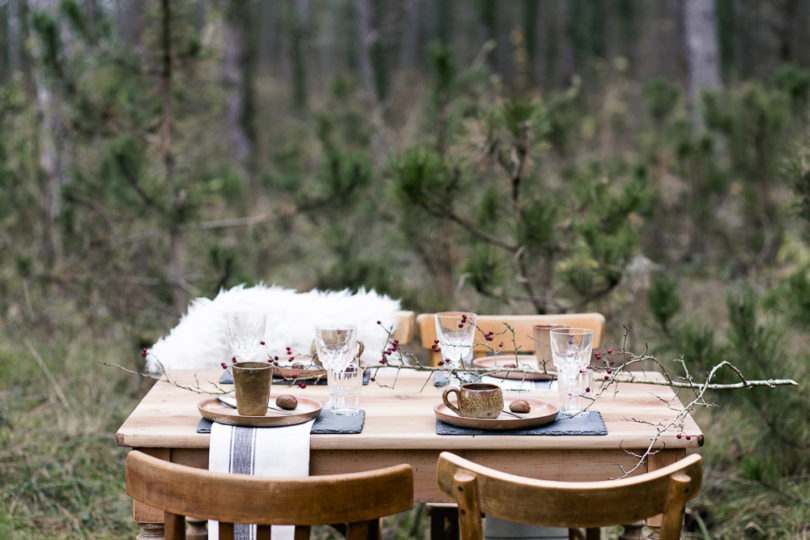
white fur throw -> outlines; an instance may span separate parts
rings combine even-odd
[[[387,341],[387,334],[376,322],[381,320],[386,327],[393,327],[396,323],[395,312],[400,309],[400,302],[372,291],[361,290],[354,295],[349,291],[324,292],[315,290],[304,293],[276,286],[269,287],[262,285],[246,288],[241,284],[229,290],[220,292],[215,299],[199,298],[192,301],[186,314],[169,334],[157,341],[147,353],[147,369],[155,374],[160,371],[159,361],[165,369],[188,369],[199,370],[216,368],[230,356],[226,338],[225,311],[260,309],[268,311],[266,340],[270,353],[285,357],[287,347],[300,354],[309,354],[316,324],[342,323],[353,324],[358,327],[358,337],[365,345],[364,360],[369,363],[376,362]]]

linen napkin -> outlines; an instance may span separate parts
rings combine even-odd
[[[304,477],[309,475],[310,433],[314,420],[297,425],[277,427],[259,428],[232,426],[215,423],[211,426],[211,432],[209,456],[209,470],[214,471],[280,477]],[[234,540],[251,540],[256,538],[256,525],[236,524],[234,528]],[[294,526],[272,526],[272,536],[274,540],[292,540],[294,536]],[[209,539],[218,540],[218,521],[209,521]]]

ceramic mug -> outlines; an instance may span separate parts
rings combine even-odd
[[[501,388],[497,385],[484,383],[467,383],[458,388],[445,388],[442,398],[446,406],[460,416],[475,418],[497,418],[503,410],[504,404]],[[452,404],[449,399],[450,393],[455,393],[457,405]]]

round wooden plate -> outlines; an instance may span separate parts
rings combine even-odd
[[[517,418],[506,413],[502,413],[498,418],[472,418],[459,416],[443,403],[434,406],[434,412],[437,418],[446,423],[459,427],[489,430],[508,430],[535,427],[551,423],[555,420],[559,412],[559,407],[546,401],[531,399],[525,399],[531,406],[530,413],[520,414],[521,418]],[[515,400],[505,400],[504,408],[508,410],[510,403]]]
[[[318,416],[322,409],[322,403],[313,399],[296,396],[298,403],[297,408],[287,413],[268,409],[265,416],[240,416],[237,410],[223,403],[217,398],[209,398],[198,403],[198,410],[203,417],[215,422],[223,424],[240,426],[261,427],[284,426],[303,423]],[[271,396],[270,403],[275,405],[275,396]]]
[[[489,356],[478,358],[473,360],[473,365],[478,368],[489,369],[511,364],[513,368],[515,364],[515,356],[502,355],[500,356]],[[551,380],[556,379],[556,374],[552,373],[545,374],[539,373],[524,373],[512,371],[490,373],[487,375],[500,378],[527,380]],[[536,358],[534,355],[528,356],[523,355],[519,356],[519,367],[527,367],[531,369],[538,369]],[[549,371],[554,369],[553,365],[548,366]]]
[[[275,377],[293,378],[326,376],[326,371],[321,365],[314,362],[311,356],[307,355],[297,355],[292,362],[287,361],[289,357],[282,357],[279,361],[279,367],[275,367],[273,375]]]

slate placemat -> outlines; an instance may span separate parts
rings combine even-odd
[[[607,435],[607,430],[601,415],[598,411],[589,411],[583,414],[572,417],[559,417],[553,423],[533,428],[510,430],[487,430],[466,428],[453,426],[436,419],[436,434],[441,435],[544,435],[549,436],[586,435]]]
[[[362,432],[364,426],[365,414],[365,410],[360,410],[360,414],[352,416],[335,415],[331,410],[324,409],[314,421],[310,434],[357,434]],[[196,433],[207,434],[211,432],[212,421],[206,418],[201,418],[198,424]]]
[[[233,384],[233,376],[230,367],[228,367],[221,376],[219,380],[219,384]],[[327,378],[324,376],[323,378],[313,381],[304,381],[309,385],[327,385]],[[366,369],[363,375],[363,385],[368,385],[370,378],[370,370]],[[284,382],[281,378],[273,377],[273,383],[285,384],[289,383],[294,384],[290,379]]]

